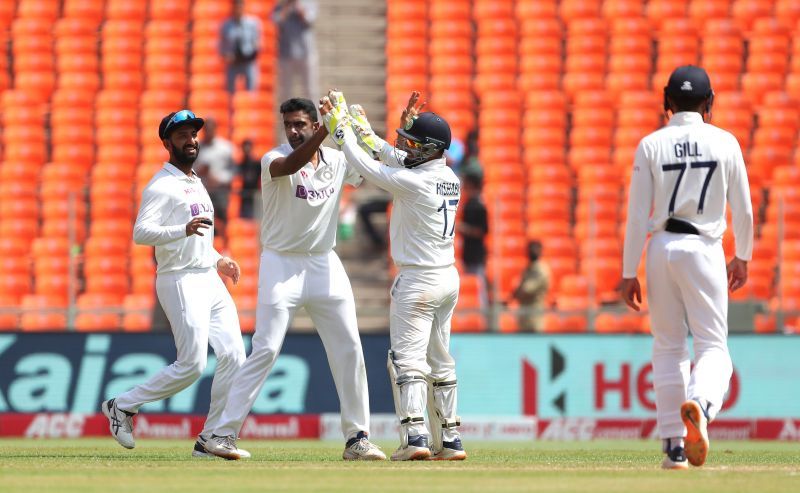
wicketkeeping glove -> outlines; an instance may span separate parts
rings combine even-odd
[[[332,139],[340,146],[344,143],[345,132],[351,123],[351,118],[348,112],[346,102],[342,93],[337,91],[329,91],[328,98],[333,106],[332,110],[323,116],[323,121]]]
[[[351,126],[358,140],[358,143],[361,148],[375,159],[379,157],[385,143],[385,141],[376,135],[372,129],[362,106],[358,104],[350,105]]]

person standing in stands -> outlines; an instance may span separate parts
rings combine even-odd
[[[254,91],[258,89],[258,82],[259,70],[257,62],[259,52],[261,48],[261,37],[262,29],[261,22],[257,17],[244,14],[244,0],[233,0],[233,15],[224,22],[221,29],[220,44],[220,52],[226,64],[226,82],[228,93],[233,94],[236,89],[236,85],[238,77],[244,77],[247,91]]]

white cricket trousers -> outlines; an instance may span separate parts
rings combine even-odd
[[[147,381],[116,398],[117,407],[134,413],[146,403],[171,397],[192,384],[202,375],[207,363],[209,343],[215,353],[217,361],[212,385],[209,412],[201,435],[208,437],[217,425],[226,401],[228,390],[232,384],[234,375],[245,360],[245,354],[236,307],[227,289],[216,270],[212,269],[192,269],[158,275],[156,281],[157,296],[171,325],[177,351],[177,358],[175,362],[162,370]]]
[[[290,254],[264,249],[261,256],[255,326],[251,352],[237,374],[219,425],[213,433],[220,436],[237,436],[280,351],[289,326],[298,309],[304,307],[314,324],[324,346],[340,402],[342,432],[346,440],[355,436],[360,431],[369,432],[369,404],[366,371],[358,329],[354,299],[350,283],[342,264],[335,252],[316,254]]]
[[[712,419],[720,409],[732,374],[732,364],[727,345],[727,316],[728,302],[726,264],[721,241],[702,236],[661,231],[653,234],[647,249],[647,293],[653,338],[653,366],[656,397],[658,431],[660,438],[684,437],[685,429],[680,416],[680,406],[687,398],[708,401],[710,415]],[[692,370],[687,344],[688,330],[692,333],[695,359]]]
[[[398,378],[409,377],[422,377],[435,381],[451,381],[456,379],[455,362],[449,352],[450,335],[452,315],[457,302],[460,283],[458,270],[453,266],[439,268],[421,267],[401,267],[391,289],[390,320],[390,341]],[[409,389],[401,389],[402,413],[408,415],[421,415],[427,407],[427,385],[410,383],[403,386]],[[409,425],[408,435],[429,434],[425,424]],[[442,409],[443,416],[448,418],[456,414],[455,396],[449,405],[453,409]],[[459,435],[455,429],[444,430],[444,441],[451,441]]]

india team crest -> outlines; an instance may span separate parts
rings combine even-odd
[[[319,169],[315,175],[316,178],[323,183],[327,183],[331,182],[334,178],[334,172],[331,166],[327,165],[320,169]]]

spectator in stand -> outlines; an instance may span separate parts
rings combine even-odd
[[[251,139],[244,139],[241,144],[242,157],[237,169],[242,176],[240,217],[251,219],[255,217],[255,211],[259,211],[261,207],[255,207],[256,203],[260,195],[260,188],[261,166],[260,160],[252,155],[252,151],[253,145]]]
[[[539,332],[543,331],[543,318],[546,295],[550,285],[550,270],[540,259],[542,248],[541,242],[533,239],[528,246],[530,263],[523,273],[521,281],[513,294],[513,298],[518,301],[520,306],[518,314],[519,327],[521,331]]]
[[[459,173],[463,175],[473,174],[483,178],[483,170],[478,155],[478,140],[479,134],[477,128],[470,130],[465,140],[463,155],[460,161],[455,165],[454,169]]]
[[[488,233],[488,217],[487,210],[481,198],[482,182],[481,176],[473,173],[462,175],[462,197],[465,198],[461,220],[456,227],[463,238],[462,249],[462,261],[465,272],[477,275],[479,280],[479,295],[482,309],[488,308],[488,293],[485,269],[487,254],[485,239]]]
[[[315,101],[319,98],[318,83],[318,60],[316,44],[313,28],[313,24],[317,15],[317,2],[312,0],[278,0],[272,14],[272,19],[278,29],[278,72],[279,76],[278,101],[285,101],[294,96],[301,96]],[[301,90],[293,90],[293,83],[297,80],[301,84]]]
[[[391,201],[391,194],[388,193],[370,184],[368,184],[361,188],[373,188],[375,192],[358,204],[358,216],[365,232],[369,238],[372,246],[373,252],[384,252],[386,249],[386,233],[385,229],[379,232],[377,227],[375,226],[373,217],[375,214],[386,215],[388,207]]]
[[[215,222],[215,231],[221,230],[217,233],[224,236],[224,223],[227,218],[227,210],[232,179],[234,175],[233,160],[234,148],[231,142],[217,135],[217,123],[209,117],[205,122],[199,153],[195,165],[196,172],[201,177],[210,197],[214,208],[215,218],[222,222]]]
[[[244,0],[234,0],[232,16],[224,21],[221,29],[220,44],[220,52],[226,63],[226,79],[228,92],[232,94],[236,91],[236,79],[242,75],[245,79],[245,86],[248,91],[254,91],[258,89],[258,77],[259,71],[257,61],[258,55],[261,48],[261,37],[262,29],[261,22],[257,17],[244,14]]]

